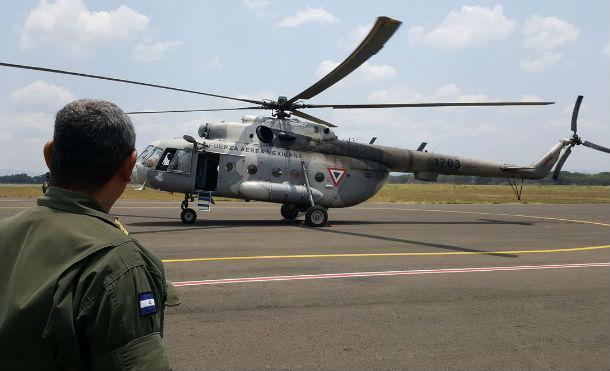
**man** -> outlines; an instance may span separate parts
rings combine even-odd
[[[135,150],[135,133],[129,118],[114,104],[96,100],[78,100],[65,106],[56,116],[53,140],[44,145],[44,157],[50,170],[50,186],[43,197],[38,199],[37,205],[13,217],[0,221],[0,368],[10,370],[92,369],[97,370],[136,369],[169,369],[167,354],[162,341],[164,305],[167,298],[166,285],[162,263],[132,238],[118,220],[107,213],[126,188],[137,157]]]

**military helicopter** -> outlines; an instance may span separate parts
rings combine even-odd
[[[554,179],[558,177],[561,168],[576,145],[582,145],[610,154],[610,149],[583,140],[577,135],[577,118],[582,96],[578,96],[572,118],[572,137],[561,140],[542,157],[527,167],[426,152],[424,142],[415,150],[374,145],[375,137],[368,144],[338,139],[333,130],[336,125],[301,111],[314,108],[366,109],[414,107],[547,105],[555,102],[456,102],[373,104],[308,104],[303,101],[314,97],[347,76],[380,50],[402,23],[387,17],[379,17],[369,33],[357,48],[336,68],[305,90],[289,99],[284,95],[275,100],[253,100],[103,76],[32,66],[19,65],[0,62],[0,66],[63,74],[140,85],[249,103],[247,107],[158,111],[134,111],[127,114],[148,114],[213,111],[233,111],[259,109],[272,111],[271,116],[244,116],[240,122],[205,123],[198,128],[199,140],[187,135],[177,139],[163,139],[150,143],[139,156],[132,175],[134,181],[144,187],[185,195],[181,205],[181,221],[186,224],[195,223],[198,213],[188,205],[197,199],[198,208],[209,211],[213,196],[280,203],[282,217],[291,221],[305,212],[305,222],[313,228],[327,225],[329,208],[348,207],[362,203],[377,193],[391,172],[413,173],[416,179],[435,182],[439,174],[469,175],[507,178],[516,195],[520,200],[524,179],[541,179],[549,173],[555,164]]]

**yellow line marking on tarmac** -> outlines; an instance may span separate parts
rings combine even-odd
[[[459,255],[487,255],[510,254],[550,253],[583,251],[607,249],[610,248],[610,245],[571,248],[532,250],[517,250],[495,251],[485,252],[487,251],[480,251],[438,252],[416,252],[394,253],[357,253],[335,254],[314,254],[292,255],[247,256],[221,257],[199,258],[171,259],[162,260],[163,263],[203,262],[214,261],[260,260],[273,259],[293,259],[326,258],[345,258],[368,257],[412,256],[436,256]]]
[[[453,210],[431,209],[403,208],[373,208],[363,207],[359,210],[381,210],[404,211],[420,211],[431,212],[450,213],[467,214],[484,215],[507,216],[547,220],[567,222],[585,224],[597,225],[601,226],[610,227],[610,224],[606,223],[583,220],[552,217],[537,216],[518,214],[500,213],[488,212],[466,211]]]

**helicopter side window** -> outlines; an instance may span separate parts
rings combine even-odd
[[[163,153],[163,149],[156,147],[148,157],[144,159],[142,163],[145,167],[154,168],[156,167],[159,160],[159,159]]]
[[[175,149],[169,148],[167,148],[159,160],[156,169],[159,170],[163,171],[167,171],[170,163],[174,156],[177,150]]]
[[[187,174],[190,173],[191,166],[192,152],[191,150],[178,150],[174,154],[169,163],[167,170],[168,171]]]

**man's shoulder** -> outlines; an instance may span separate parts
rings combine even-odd
[[[86,265],[85,271],[86,275],[92,274],[104,277],[104,285],[109,285],[112,281],[134,269],[144,269],[152,275],[160,277],[164,277],[163,267],[161,261],[155,256],[131,238],[124,242],[112,247],[101,250],[92,255]]]
[[[14,236],[24,235],[29,232],[35,232],[35,236],[39,238],[51,237],[54,242],[61,243],[67,240],[74,242],[80,241],[80,243],[92,245],[103,244],[117,244],[130,240],[117,226],[94,216],[90,215],[69,212],[50,208],[43,206],[34,206],[12,217],[5,219],[0,222],[0,231],[7,232]]]

